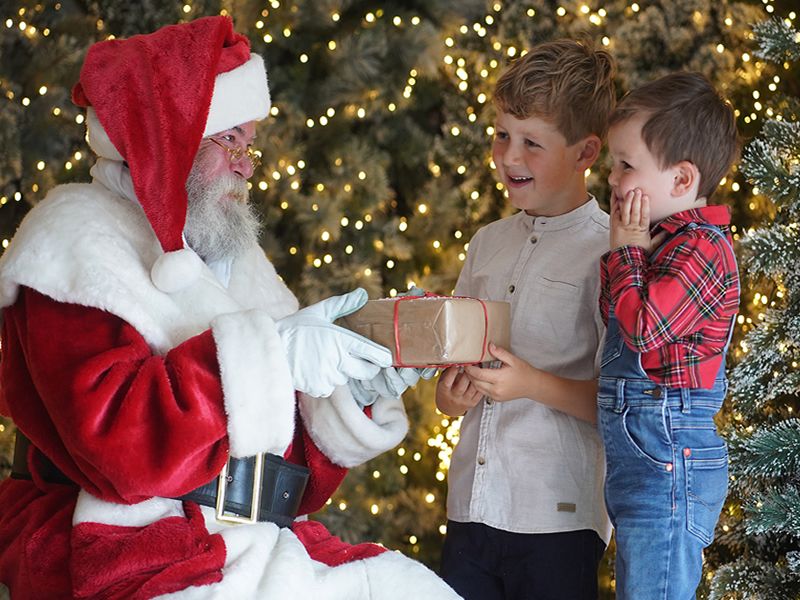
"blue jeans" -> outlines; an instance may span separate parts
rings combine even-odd
[[[717,521],[727,494],[728,453],[725,442],[718,436],[713,419],[726,395],[727,383],[721,374],[711,389],[676,389],[658,385],[649,380],[641,367],[640,356],[629,349],[620,339],[616,321],[612,312],[607,333],[598,391],[598,427],[604,443],[607,467],[605,493],[607,508],[616,535],[616,587],[618,600],[693,600],[702,574],[702,550],[712,542]]]
[[[600,380],[598,425],[605,444],[607,467],[605,492],[608,511],[615,530],[617,549],[616,559],[617,599],[622,600],[678,600],[693,599],[702,573],[702,550],[713,541],[715,527],[727,493],[727,447],[717,434],[713,417],[719,409],[726,385],[722,381],[712,390],[691,390],[691,409],[682,411],[680,390],[666,390],[666,401],[642,393],[655,387],[652,382],[626,381],[621,397],[617,392],[617,380]]]

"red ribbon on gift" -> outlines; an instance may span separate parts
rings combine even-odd
[[[459,363],[445,366],[464,366],[481,363],[486,355],[488,336],[488,313],[485,302],[481,299],[464,296],[449,296],[425,292],[423,296],[402,296],[396,299],[394,306],[393,319],[393,326],[394,330],[396,366],[400,367],[415,368],[442,368],[446,365],[415,365],[405,364],[401,358],[401,348],[399,324],[399,306],[401,301],[416,300],[423,298],[444,298],[465,299],[474,300],[480,303],[484,314],[484,336],[482,344],[482,351],[480,359],[476,362],[464,363]]]

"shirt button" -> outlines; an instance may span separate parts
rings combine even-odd
[[[691,455],[691,449],[687,447],[683,449],[683,455],[686,457],[690,457]]]
[[[487,398],[485,402],[487,403],[485,404],[490,406],[492,405],[492,401],[491,398]]]
[[[509,293],[511,293],[513,294],[515,290],[515,286],[514,285],[510,285],[508,289]]]
[[[661,398],[662,394],[662,390],[660,387],[652,390],[652,396],[657,399]]]
[[[671,472],[673,469],[673,464],[671,463],[667,463],[665,466],[665,468],[667,472]]]
[[[484,465],[485,463],[486,462],[484,457],[480,456],[481,457],[478,457],[477,461],[479,465]]]
[[[538,240],[539,239],[535,236],[533,236],[530,238],[530,242],[533,244],[535,244]]]

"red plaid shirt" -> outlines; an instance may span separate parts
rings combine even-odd
[[[641,354],[642,367],[654,382],[676,388],[711,388],[724,358],[722,354],[739,301],[737,264],[734,255],[722,238],[703,228],[685,229],[689,223],[704,223],[719,226],[730,242],[730,214],[726,206],[709,206],[673,214],[654,226],[652,232],[653,237],[664,230],[669,237],[653,263],[644,249],[634,246],[624,246],[606,253],[601,260],[601,288],[600,307],[603,320],[608,323],[609,305],[613,305],[624,341],[633,350]]]

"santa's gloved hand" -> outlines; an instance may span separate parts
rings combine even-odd
[[[429,380],[436,372],[435,368],[420,369],[403,367],[398,368],[388,367],[381,370],[376,376],[369,380],[361,380],[353,379],[348,382],[351,392],[358,403],[362,407],[371,405],[381,396],[385,397],[398,398],[411,386],[415,385],[421,377]]]
[[[276,322],[276,327],[284,345],[295,389],[315,397],[328,397],[337,385],[343,385],[352,379],[370,380],[378,374],[381,368],[390,367],[392,358],[390,350],[354,332],[333,324],[335,320],[359,310],[367,301],[367,292],[360,288],[349,293],[329,298],[303,309]]]
[[[424,289],[416,286],[413,286],[406,291],[398,293],[398,297],[420,297],[425,296],[426,293]]]

